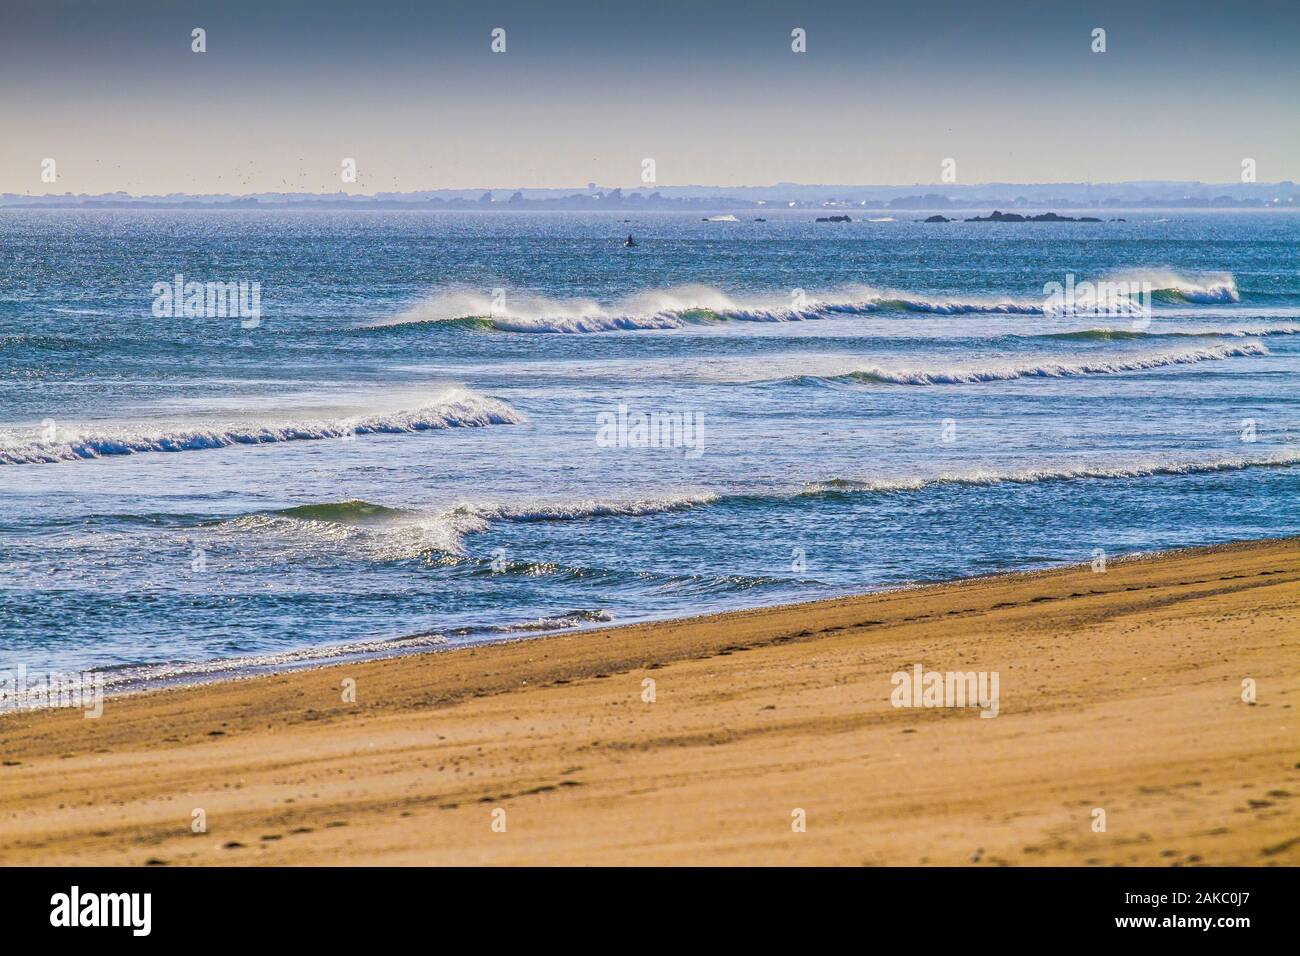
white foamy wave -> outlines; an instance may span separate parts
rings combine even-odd
[[[585,500],[553,502],[497,503],[463,503],[446,510],[391,508],[359,500],[299,506],[275,512],[246,515],[224,521],[215,526],[218,531],[253,534],[293,551],[314,551],[323,545],[338,544],[350,553],[372,560],[405,560],[437,553],[461,556],[467,553],[465,537],[487,531],[493,522],[559,522],[608,517],[636,517],[683,510],[718,500],[716,495],[704,493],[624,500]]]
[[[1149,287],[1157,298],[1201,304],[1234,303],[1241,300],[1235,277],[1229,273],[1210,273],[1189,275],[1166,269],[1136,269],[1111,274],[1105,277],[1110,282],[1124,282]]]
[[[588,299],[552,299],[547,297],[510,295],[502,301],[474,292],[454,292],[432,296],[394,318],[371,328],[418,324],[465,324],[475,327],[484,326],[501,331],[531,333],[578,333],[682,328],[686,325],[728,320],[778,322],[817,318],[819,308],[832,304],[809,300],[799,308],[792,307],[788,298],[773,297],[742,302],[717,289],[699,284],[642,292],[607,305]]]
[[[594,623],[607,623],[614,619],[612,614],[602,609],[575,609],[559,615],[547,616],[512,624],[491,626],[488,630],[492,632],[505,634],[529,632],[544,632],[575,628]]]
[[[719,496],[709,493],[701,493],[616,501],[605,501],[590,499],[569,502],[477,505],[471,504],[462,505],[452,513],[475,517],[489,522],[494,520],[516,522],[567,521],[598,517],[642,516],[682,510],[717,501]]]
[[[1259,326],[1225,330],[1205,334],[1217,334],[1232,337],[1263,337],[1300,334],[1300,325],[1286,325],[1282,326]]]
[[[510,294],[497,299],[476,291],[452,291],[436,294],[401,313],[370,328],[426,324],[461,325],[473,328],[524,333],[577,333],[677,329],[693,324],[728,321],[787,322],[886,312],[909,312],[938,315],[1049,315],[1054,308],[1046,296],[1009,296],[992,294],[932,295],[858,284],[813,296],[805,293],[737,297],[710,286],[691,285],[649,290],[607,304],[590,299],[562,299]],[[1166,270],[1144,270],[1107,276],[1110,282],[1148,283],[1155,297],[1167,302],[1202,303],[1229,303],[1239,301],[1235,280],[1230,274],[1183,275]],[[1138,313],[1138,303],[1120,303],[1121,314]]]
[[[942,315],[988,314],[993,315],[1045,315],[1047,310],[1041,301],[988,298],[971,301],[940,297],[926,298],[890,293],[882,293],[867,303],[876,311],[888,309]],[[843,311],[837,307],[827,311]]]
[[[684,510],[718,501],[718,495],[709,493],[675,495],[638,499],[612,500],[588,499],[554,502],[494,503],[463,503],[437,516],[440,527],[451,527],[462,543],[462,554],[464,536],[486,531],[493,522],[527,523],[534,522],[562,522],[611,517],[639,517]]]
[[[48,436],[39,429],[25,433],[0,432],[0,464],[30,464],[63,462],[139,453],[192,451],[303,440],[336,439],[354,435],[411,433],[438,429],[520,423],[524,419],[507,404],[463,389],[451,389],[420,408],[336,420],[259,423],[243,422],[193,426],[157,423],[110,427],[103,430],[74,429],[55,423]]]
[[[1043,333],[1028,336],[1016,334],[1015,338],[1041,338],[1074,341],[1119,341],[1140,340],[1155,341],[1165,339],[1210,338],[1262,338],[1300,334],[1300,325],[1283,325],[1239,327],[1189,327],[1148,331],[1117,328],[1089,328],[1063,332]]]
[[[515,623],[470,625],[391,638],[378,638],[281,650],[267,653],[198,661],[176,661],[148,664],[133,664],[96,669],[93,673],[103,678],[105,693],[113,695],[151,688],[202,684],[265,673],[276,673],[353,660],[373,660],[443,649],[450,645],[465,646],[500,639],[501,635],[540,634],[611,622],[615,619],[613,614],[602,608],[578,608]],[[37,709],[42,706],[35,701],[18,696],[19,705],[27,709]]]
[[[476,292],[454,292],[433,296],[399,315],[369,328],[430,324],[454,325],[527,333],[569,333],[677,329],[694,324],[730,321],[761,322],[791,322],[894,311],[940,314],[1045,314],[1042,301],[991,296],[973,296],[960,298],[930,297],[858,285],[818,296],[771,295],[739,299],[710,286],[694,285],[642,292],[608,305],[585,299],[557,300],[534,296],[507,296],[504,302]]]
[[[989,486],[1001,484],[1030,484],[1091,479],[1127,479],[1149,477],[1209,474],[1259,468],[1287,467],[1300,463],[1300,447],[1256,457],[1231,456],[1209,460],[1142,460],[1125,464],[1048,466],[1010,470],[980,469],[915,477],[834,479],[807,485],[800,494],[809,495],[843,492],[887,492],[916,491],[937,486]]]
[[[1123,373],[1239,357],[1266,355],[1269,351],[1260,343],[1248,343],[1238,346],[1223,346],[1110,360],[1048,361],[1022,365],[933,369],[888,369],[877,367],[862,368],[831,376],[800,376],[793,381],[835,381],[928,386],[935,385],[980,383],[1039,377],[1058,378]]]
[[[136,664],[106,668],[93,672],[103,676],[107,694],[131,692],[147,688],[208,683],[261,673],[280,672],[351,659],[375,659],[400,654],[426,651],[448,644],[448,638],[442,634],[430,633],[398,638],[363,640],[341,644],[289,649],[258,655],[250,655],[201,661],[181,661],[150,664]]]
[[[525,333],[581,333],[681,328],[686,323],[671,314],[639,315],[596,315],[537,318],[516,318],[501,316],[491,318],[491,325],[501,331]]]
[[[361,522],[339,519],[309,517],[302,508],[277,513],[246,515],[216,525],[218,532],[250,534],[260,539],[273,551],[283,551],[289,556],[304,554],[318,555],[323,548],[333,547],[349,556],[377,562],[409,560],[432,555],[461,555],[465,553],[464,536],[487,530],[487,523],[470,515],[431,514],[385,508],[384,519]],[[349,502],[344,505],[360,505],[365,503]]]

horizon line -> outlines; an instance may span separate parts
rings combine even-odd
[[[1064,181],[1037,183],[997,180],[975,183],[808,183],[785,181],[768,184],[687,184],[675,185],[643,184],[635,186],[602,185],[597,183],[543,186],[443,186],[402,190],[349,191],[342,189],[331,191],[263,190],[238,193],[226,191],[170,192],[129,192],[125,190],[94,192],[0,192],[0,197],[33,200],[65,200],[69,198],[124,198],[132,200],[223,197],[248,200],[259,196],[361,199],[383,197],[419,196],[438,193],[493,194],[565,193],[570,196],[606,195],[613,193],[654,195],[683,191],[769,191],[786,189],[811,190],[924,190],[927,195],[992,188],[1009,188],[1039,190],[1054,188],[1088,189],[1121,187],[1223,189],[1254,191],[1297,186],[1296,182],[1288,179],[1265,182],[1142,179],[1138,180]]]

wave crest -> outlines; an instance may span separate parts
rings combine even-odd
[[[1122,283],[1149,288],[1153,298],[1159,301],[1178,303],[1209,304],[1234,303],[1240,301],[1240,293],[1234,276],[1229,273],[1209,273],[1187,274],[1167,269],[1133,269],[1111,273],[1105,277],[1107,281]]]
[[[942,315],[1049,315],[1051,306],[1046,296],[1009,296],[993,294],[951,295],[918,293],[854,284],[816,297],[796,292],[739,298],[707,285],[685,285],[663,289],[646,290],[606,305],[591,299],[557,299],[527,295],[503,295],[496,299],[478,292],[459,290],[435,294],[393,318],[367,327],[371,330],[398,326],[425,325],[511,332],[564,334],[681,328],[688,325],[723,321],[790,322],[849,315],[897,312]],[[1110,282],[1148,283],[1154,298],[1185,303],[1222,303],[1240,300],[1234,277],[1229,274],[1184,275],[1167,270],[1140,270],[1108,276]]]
[[[1156,331],[1139,331],[1123,329],[1097,328],[1043,334],[1041,338],[1070,341],[1117,341],[1172,338],[1228,338],[1267,337],[1300,334],[1300,325],[1259,326],[1240,328]]]
[[[604,501],[593,499],[570,502],[511,505],[461,505],[451,513],[479,518],[485,521],[534,522],[555,521],[569,521],[600,517],[635,517],[683,510],[717,501],[719,496],[709,493],[700,493],[617,501]]]
[[[1300,450],[1293,449],[1255,458],[1228,457],[1206,461],[1153,461],[1116,465],[1086,465],[1019,469],[1005,471],[976,469],[967,472],[945,473],[932,476],[871,479],[839,478],[808,484],[799,494],[805,497],[842,493],[881,493],[918,491],[938,486],[989,486],[1001,484],[1030,484],[1098,479],[1120,479],[1207,474],[1262,468],[1286,467],[1300,463]]]
[[[298,540],[306,551],[321,542],[343,542],[366,557],[378,560],[403,560],[437,553],[460,556],[466,555],[465,537],[487,531],[493,522],[562,522],[607,517],[636,517],[683,510],[717,501],[717,495],[702,493],[622,500],[585,500],[554,502],[496,503],[464,503],[442,511],[390,507],[356,499],[303,505],[276,511],[241,516],[218,523],[218,529],[249,532],[286,541]]]
[[[919,296],[864,286],[852,287],[818,298],[806,296],[770,296],[739,300],[715,288],[696,285],[643,292],[609,305],[586,299],[557,300],[538,297],[509,297],[503,305],[482,294],[457,292],[432,297],[392,319],[368,328],[372,330],[419,325],[526,333],[570,334],[612,331],[659,330],[720,322],[791,322],[895,311],[937,314],[1007,314],[1044,315],[1044,304],[1033,300],[975,296],[962,299]]]
[[[517,424],[524,419],[507,404],[460,388],[445,392],[418,409],[348,419],[270,423],[232,423],[196,427],[152,425],[113,428],[102,431],[72,431],[55,427],[52,438],[25,436],[11,432],[0,434],[0,464],[43,464],[141,453],[195,451],[229,447],[305,440],[336,439],[365,434],[399,434],[458,427],[478,427],[496,424]]]
[[[1126,359],[1064,361],[1054,360],[1021,365],[932,369],[886,369],[872,366],[830,376],[800,376],[784,380],[795,383],[811,383],[838,382],[852,384],[883,384],[924,386],[968,384],[1014,380],[1024,378],[1060,378],[1123,373],[1239,357],[1267,355],[1269,350],[1259,343],[1247,343],[1239,346],[1220,346],[1176,352],[1160,353]]]

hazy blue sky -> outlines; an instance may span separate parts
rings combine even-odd
[[[659,185],[807,183],[938,183],[943,158],[956,159],[958,182],[1041,182],[1138,179],[1239,180],[1242,158],[1255,158],[1261,182],[1300,177],[1300,1],[1226,4],[1143,2],[722,2],[479,2],[459,4],[350,0],[197,2],[0,0],[0,192],[339,190],[341,159],[355,157],[360,175],[349,191],[512,186],[639,185],[642,158],[655,158]],[[793,27],[807,30],[807,54],[790,52]],[[192,28],[207,29],[207,53],[191,53]],[[488,49],[494,26],[508,31],[504,55]],[[58,184],[41,182],[41,160],[57,160]],[[1094,27],[1106,29],[1107,53],[1090,52]]]

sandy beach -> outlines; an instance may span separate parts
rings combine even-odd
[[[7,864],[390,864],[1297,865],[1300,856],[1300,542],[1292,539],[1206,549],[1036,573],[999,576],[880,594],[656,624],[611,628],[108,699],[98,720],[72,710],[0,714],[0,862]],[[923,670],[997,673],[998,715],[986,720],[975,707],[895,707],[891,676]]]

